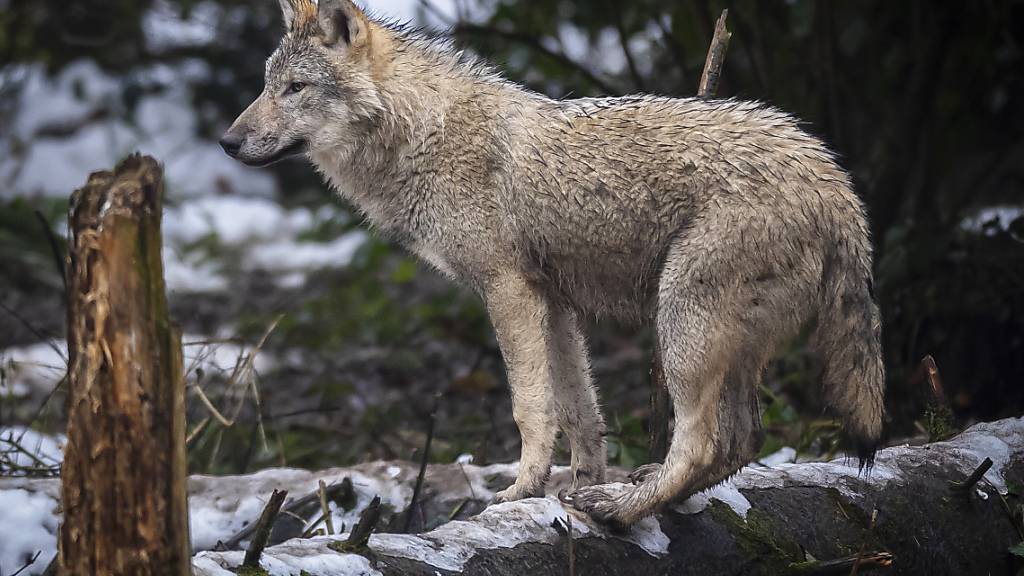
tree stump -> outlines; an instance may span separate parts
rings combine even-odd
[[[169,322],[161,258],[162,171],[155,159],[134,155],[121,162],[113,172],[93,173],[84,187],[73,194],[69,214],[70,242],[67,266],[69,377],[67,446],[62,468],[64,518],[59,537],[59,574],[151,575],[189,575],[190,555],[186,494],[185,417],[180,331]]]

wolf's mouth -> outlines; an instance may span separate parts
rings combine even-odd
[[[250,166],[257,167],[266,167],[285,159],[291,157],[304,154],[307,150],[307,144],[305,140],[297,140],[269,156],[256,159],[242,159],[243,163]]]

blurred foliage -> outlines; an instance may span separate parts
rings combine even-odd
[[[0,200],[0,269],[13,288],[29,291],[40,290],[62,290],[56,258],[50,243],[46,230],[65,218],[68,203],[66,199],[32,199],[17,198],[8,200]],[[54,235],[53,239],[57,242],[57,249],[64,253],[66,242],[62,236]]]
[[[912,377],[925,353],[935,356],[959,420],[988,419],[1024,412],[1024,219],[972,229],[962,223],[988,206],[1024,207],[1024,1],[1010,0],[957,3],[892,2],[883,0],[717,0],[612,2],[608,0],[478,0],[492,14],[484,20],[449,22],[455,41],[490,60],[513,79],[555,97],[651,92],[675,96],[693,96],[718,12],[727,7],[732,37],[718,96],[764,100],[796,115],[838,152],[869,209],[876,248],[876,288],[883,314],[891,431],[909,434],[925,409],[926,391]],[[276,296],[232,294],[238,305],[221,304],[217,313],[231,314],[243,338],[257,338],[276,314],[287,313],[270,342],[276,349],[304,349],[323,359],[326,367],[302,391],[329,407],[357,401],[356,377],[326,363],[334,356],[360,348],[385,350],[377,378],[418,392],[411,399],[364,406],[358,421],[336,424],[325,437],[322,422],[305,425],[301,416],[268,428],[268,446],[260,447],[249,424],[223,432],[205,431],[195,439],[194,466],[201,470],[234,471],[281,461],[303,465],[358,460],[369,454],[409,457],[425,431],[424,399],[440,389],[448,394],[433,457],[447,460],[460,453],[495,454],[495,422],[511,423],[499,362],[480,302],[445,283],[384,243],[370,242],[348,268],[316,277],[301,291]],[[231,0],[0,0],[0,64],[41,62],[54,71],[83,56],[128,79],[138,66],[201,60],[213,71],[193,91],[202,133],[213,137],[262,90],[263,62],[279,37],[278,3]],[[820,416],[815,362],[798,339],[770,370],[762,395],[768,452],[785,444],[806,452],[827,453],[836,450],[837,430]],[[67,207],[60,202],[14,200],[0,205],[0,267],[24,292],[54,286],[49,249],[32,213],[38,208],[54,223]],[[646,362],[630,357],[616,365],[595,367],[605,393],[612,461],[628,466],[645,459]],[[147,43],[145,15],[157,5],[187,18],[201,4],[213,4],[230,16],[218,19],[215,43],[158,50]],[[315,173],[299,162],[273,168],[283,187],[283,203],[313,206],[330,200]],[[626,346],[612,325],[591,327],[595,352],[612,357]],[[301,239],[315,241],[333,238],[359,224],[354,220],[320,222]],[[230,268],[234,259],[217,238],[209,236],[190,247]],[[455,351],[469,370],[454,375],[443,370],[449,355],[427,353],[439,345]],[[125,91],[128,108],[150,86]],[[629,333],[638,342],[649,342],[649,334]],[[232,450],[215,448],[230,440]]]

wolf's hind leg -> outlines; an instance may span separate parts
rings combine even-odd
[[[575,314],[571,310],[557,309],[551,312],[549,350],[548,355],[551,367],[558,424],[567,437],[570,445],[572,480],[569,490],[604,482],[606,466],[606,449],[603,435],[604,425],[591,375],[585,339]]]
[[[500,502],[542,495],[550,472],[551,460],[557,432],[557,424],[548,352],[550,309],[543,295],[526,281],[516,275],[507,275],[495,281],[486,294],[487,307],[506,366],[513,405],[513,416],[520,432],[522,443],[520,462],[516,482],[511,486],[495,495],[495,499]]]
[[[743,317],[749,304],[749,294],[728,280],[729,264],[708,257],[709,251],[701,252],[701,260],[684,258],[689,251],[672,250],[666,262],[660,282],[657,318],[658,345],[662,355],[668,389],[673,402],[675,425],[668,454],[663,465],[647,467],[635,478],[640,483],[614,495],[601,487],[582,488],[570,496],[574,506],[611,525],[629,526],[674,499],[687,496],[716,484],[733,473],[755,456],[760,444],[760,420],[756,400],[757,385],[765,358],[770,350]],[[719,245],[718,257],[738,254]]]

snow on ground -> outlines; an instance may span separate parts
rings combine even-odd
[[[11,574],[25,564],[38,552],[39,556],[35,563],[23,574],[41,574],[56,554],[56,533],[59,519],[58,512],[58,502],[46,494],[38,493],[22,489],[0,490],[0,508],[3,512],[0,519],[0,574]]]
[[[352,482],[357,501],[355,508],[347,511],[331,505],[333,525],[339,528],[343,526],[350,528],[357,522],[359,514],[375,496],[380,496],[383,503],[397,510],[404,510],[413,492],[407,477],[414,473],[409,471],[405,482],[401,482],[383,467],[370,465],[362,468],[333,469],[317,472],[294,469],[268,469],[251,475],[222,477],[196,476],[190,478],[189,489],[190,520],[193,545],[196,550],[210,549],[220,540],[226,540],[260,515],[269,495],[276,489],[288,490],[290,498],[297,498],[316,492],[320,479],[329,485],[341,482],[347,476]]]
[[[955,463],[966,477],[987,456],[995,462],[985,477],[988,484],[1003,493],[1006,489],[1002,471],[1012,456],[1021,451],[1024,417],[976,425],[950,441],[931,444],[928,448],[900,446],[880,450],[872,474],[863,476],[855,463],[842,461],[746,467],[730,480],[673,508],[680,513],[698,513],[718,499],[744,517],[751,505],[741,491],[792,486],[832,486],[855,500],[854,482],[883,488],[888,482],[899,482],[905,470],[939,461]],[[414,465],[382,462],[316,472],[277,468],[246,476],[192,477],[189,482],[192,535],[196,550],[212,547],[218,540],[225,540],[257,517],[272,489],[286,489],[293,498],[315,492],[318,480],[334,483],[347,476],[352,479],[358,502],[352,511],[334,510],[334,525],[352,527],[359,511],[376,495],[400,512],[408,503],[417,471]],[[670,543],[654,517],[637,525],[625,536],[614,536],[578,513],[566,511],[557,499],[548,497],[495,505],[467,521],[452,521],[424,534],[374,534],[369,547],[378,554],[413,559],[443,570],[460,570],[479,548],[509,548],[525,542],[556,542],[559,536],[551,524],[571,513],[574,537],[625,538],[654,556],[666,553]],[[0,478],[0,545],[0,563],[5,567],[23,564],[25,556],[40,550],[52,557],[57,525],[59,481],[55,479]],[[332,537],[296,539],[266,549],[263,566],[273,574],[299,574],[300,570],[334,575],[375,574],[371,566],[356,556],[338,554],[327,547]],[[491,498],[487,478],[497,475],[511,479],[516,465],[504,464],[485,467],[456,464],[431,467],[428,478],[452,493],[444,495],[455,502],[472,494],[481,501]],[[193,561],[197,575],[219,576],[241,563],[241,552],[200,552]],[[450,481],[457,476],[469,478],[468,482]],[[614,483],[609,489],[627,489]],[[554,475],[566,474],[563,466]]]

